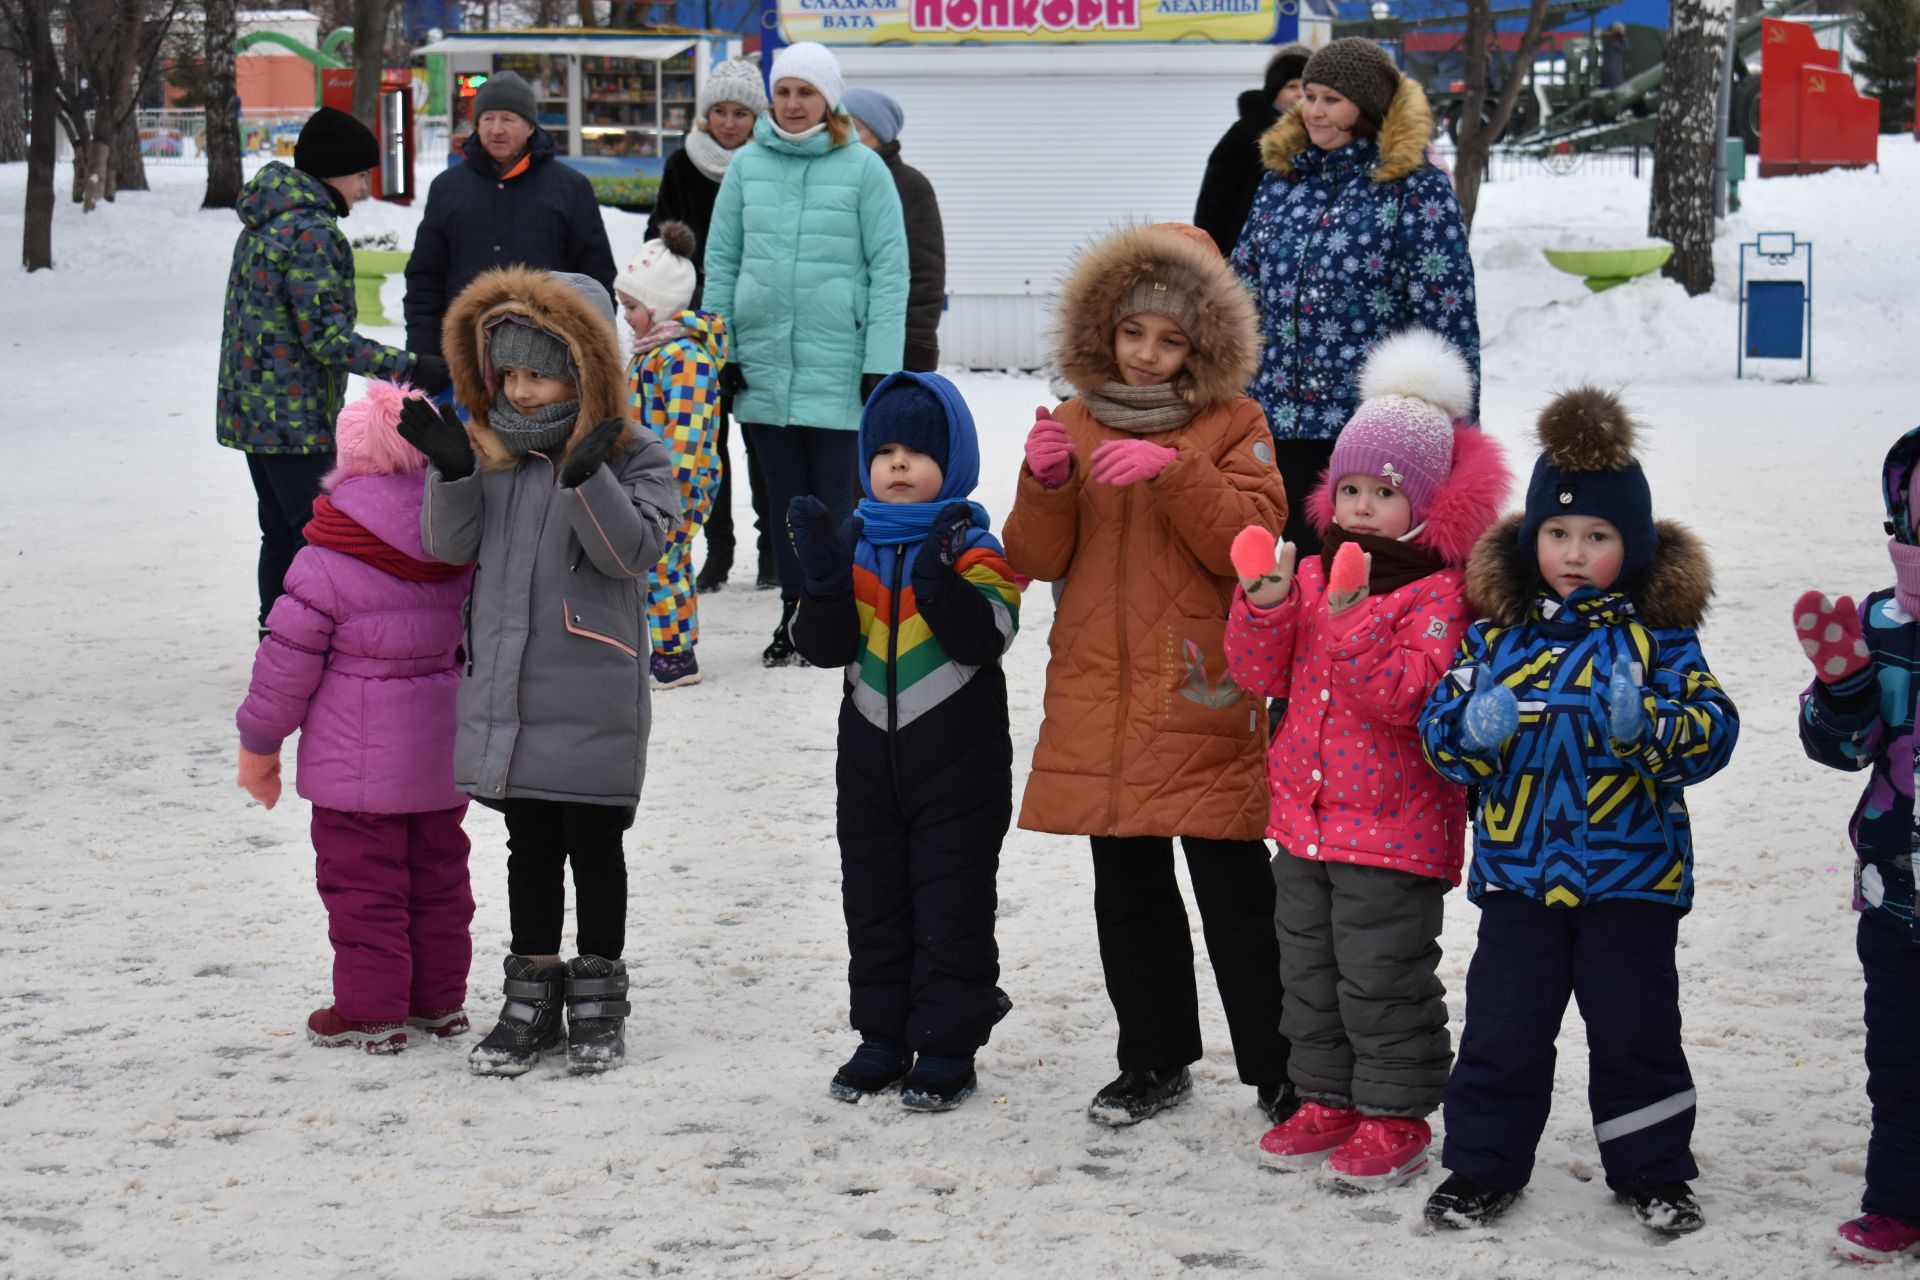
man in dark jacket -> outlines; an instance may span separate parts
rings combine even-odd
[[[470,281],[487,269],[517,264],[589,276],[611,292],[617,269],[592,186],[584,175],[556,159],[556,141],[537,124],[537,107],[531,85],[509,70],[491,76],[474,99],[475,130],[464,145],[465,160],[433,179],[406,273],[405,317],[410,349],[441,354],[441,323],[448,307]]]
[[[903,369],[930,373],[938,368],[938,329],[945,299],[945,254],[943,225],[934,189],[928,179],[919,171],[901,162],[898,135],[904,121],[904,111],[893,97],[871,88],[852,88],[845,93],[841,103],[854,121],[862,142],[881,156],[893,176],[903,209],[910,267],[910,278]]]
[[[1281,46],[1269,62],[1261,89],[1245,91],[1238,96],[1238,120],[1228,129],[1209,156],[1192,221],[1212,237],[1223,256],[1231,254],[1250,211],[1265,170],[1259,155],[1259,140],[1266,130],[1292,107],[1302,92],[1301,76],[1312,51],[1302,44]]]

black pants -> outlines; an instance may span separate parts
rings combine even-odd
[[[1202,1050],[1189,924],[1174,870],[1172,839],[1163,837],[1092,837],[1096,920],[1106,986],[1120,1025],[1118,1060],[1121,1070],[1172,1070],[1199,1060]],[[1268,846],[1261,841],[1225,841],[1181,837],[1216,981],[1225,1011],[1240,1080],[1257,1086],[1287,1082],[1289,1046],[1279,1031],[1282,1009],[1278,946],[1273,923],[1275,893]]]
[[[1520,892],[1499,891],[1480,898],[1481,920],[1466,987],[1466,1016],[1457,1062],[1446,1089],[1444,1166],[1490,1188],[1517,1191],[1529,1182],[1538,1142],[1551,1110],[1557,1035],[1569,995],[1576,999],[1587,1028],[1590,1108],[1607,1186],[1619,1191],[1697,1177],[1689,1142],[1695,1119],[1695,1090],[1682,1045],[1675,953],[1681,910],[1660,903],[1610,898],[1575,908],[1551,908]]]
[[[1308,496],[1329,464],[1335,442],[1332,438],[1323,440],[1284,439],[1275,441],[1275,460],[1285,488],[1289,511],[1284,531],[1284,539],[1295,543],[1302,558],[1320,553],[1321,540],[1308,515]]]
[[[321,493],[320,481],[337,463],[333,452],[310,454],[246,454],[249,472],[256,493],[261,540],[258,562],[259,624],[263,628],[273,604],[283,592],[284,577],[296,552],[305,545],[302,531],[310,519],[313,500]]]
[[[555,955],[560,951],[564,917],[564,878],[566,866],[571,863],[575,894],[578,954],[618,960],[623,954],[627,905],[627,879],[622,840],[630,815],[625,807],[511,798],[500,805],[508,831],[508,884],[513,953],[524,955]]]
[[[1872,1108],[1862,1212],[1885,1214],[1909,1223],[1920,1223],[1920,1015],[1920,949],[1909,926],[1880,909],[1861,911],[1856,944],[1865,978],[1867,1092]]]
[[[727,405],[723,403],[720,413],[716,450],[720,463],[720,481],[712,510],[704,527],[707,543],[708,569],[717,564],[723,575],[730,572],[735,558],[736,540],[732,502],[734,463],[730,455],[731,420]],[[750,492],[750,500],[755,519],[757,561],[756,569],[772,566],[773,556],[765,481],[750,439],[742,432]]]
[[[770,521],[779,535],[773,538],[783,600],[799,600],[803,576],[786,530],[788,506],[794,497],[811,494],[824,503],[836,525],[852,514],[859,491],[857,431],[801,426],[778,426],[743,423],[753,451],[757,453],[767,487]]]
[[[966,778],[966,785],[922,786],[896,798],[890,768],[842,752],[838,773],[837,830],[841,854],[843,904],[849,943],[850,1024],[864,1037],[905,1043],[916,1053],[970,1059],[1010,1006],[1000,988],[995,926],[997,869],[1001,844],[1012,817],[1009,748],[1004,732],[997,742],[980,742],[965,750],[945,775]]]

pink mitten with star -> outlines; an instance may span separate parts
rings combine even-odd
[[[1857,607],[1850,596],[1841,596],[1838,601],[1818,591],[1808,591],[1797,600],[1794,607],[1794,628],[1803,649],[1816,668],[1816,678],[1823,683],[1835,685],[1868,665],[1869,653],[1862,634]]]
[[[1329,573],[1326,600],[1329,617],[1336,617],[1348,611],[1368,595],[1371,559],[1357,543],[1343,543],[1336,552]]]
[[[1094,450],[1089,463],[1090,476],[1097,482],[1117,486],[1124,486],[1152,479],[1161,473],[1178,456],[1175,449],[1154,444],[1146,439],[1109,440]]]
[[[1230,547],[1230,559],[1250,602],[1260,609],[1271,608],[1285,599],[1291,587],[1296,561],[1296,548],[1290,543],[1276,544],[1273,534],[1261,526],[1249,526],[1237,534]]]

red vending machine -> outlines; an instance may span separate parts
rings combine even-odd
[[[408,68],[388,68],[383,72],[374,131],[381,148],[381,163],[372,173],[372,196],[397,203],[410,204],[415,194],[414,165],[416,150],[414,129],[413,76]],[[322,70],[322,104],[351,113],[355,72],[351,69],[331,68]]]

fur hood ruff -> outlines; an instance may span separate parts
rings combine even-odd
[[[1512,477],[1501,445],[1477,427],[1461,425],[1454,428],[1452,470],[1428,503],[1425,522],[1410,542],[1435,552],[1450,568],[1466,566],[1480,538],[1498,517],[1511,491]],[[1339,478],[1324,471],[1308,496],[1308,512],[1314,527],[1324,535],[1333,523],[1333,486]]]
[[[1697,628],[1703,620],[1713,589],[1711,567],[1704,544],[1687,528],[1676,521],[1656,520],[1656,543],[1650,565],[1626,591],[1642,624],[1655,629]],[[1502,519],[1483,535],[1468,561],[1466,584],[1467,604],[1474,615],[1506,627],[1521,624],[1542,588],[1532,549],[1519,547],[1516,541],[1525,513],[1514,513]]]
[[[1375,183],[1396,182],[1426,165],[1428,144],[1432,134],[1432,112],[1425,93],[1416,81],[1403,75],[1377,136],[1380,161],[1370,176]],[[1260,157],[1266,168],[1283,177],[1292,171],[1294,158],[1311,146],[1298,103],[1261,136]]]
[[[1197,319],[1189,336],[1193,349],[1175,386],[1198,413],[1242,396],[1258,365],[1260,322],[1254,300],[1213,245],[1162,227],[1127,228],[1090,246],[1079,255],[1062,290],[1056,313],[1056,363],[1061,374],[1084,394],[1117,377],[1114,350],[1118,306],[1138,283],[1159,281],[1188,294],[1196,302]]]
[[[625,420],[626,381],[616,333],[572,286],[542,270],[517,266],[489,270],[477,277],[450,305],[443,324],[442,342],[458,398],[472,413],[467,431],[484,469],[508,471],[519,464],[486,422],[499,390],[485,351],[488,330],[508,314],[519,314],[566,343],[579,376],[577,391],[580,409],[566,447],[570,451],[591,429],[608,418]],[[610,457],[618,457],[633,437],[631,426],[626,426]]]

